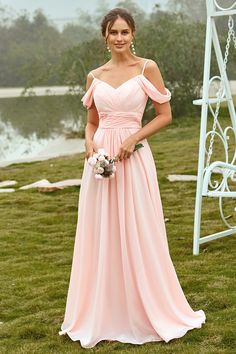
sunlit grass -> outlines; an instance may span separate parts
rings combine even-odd
[[[183,337],[167,343],[148,343],[141,346],[128,344],[101,342],[93,349],[82,349],[79,342],[72,342],[68,336],[59,336],[58,332],[63,319],[70,272],[77,217],[79,187],[73,187],[50,193],[41,193],[36,190],[18,190],[14,193],[0,195],[1,258],[0,262],[1,288],[0,345],[0,353],[43,353],[67,354],[78,353],[149,353],[173,354],[206,353],[235,353],[235,341],[236,295],[235,288],[235,236],[211,242],[202,246],[199,256],[192,256],[193,224],[196,182],[169,182],[167,178],[168,174],[197,174],[197,166],[200,119],[198,115],[195,118],[185,118],[174,122],[154,136],[149,141],[155,160],[165,216],[169,220],[166,224],[171,256],[184,291],[194,310],[202,309],[206,312],[207,320],[202,328],[190,331]],[[18,187],[45,178],[52,182],[70,178],[81,178],[82,174],[84,153],[71,156],[26,164],[13,165],[0,170],[0,180],[14,179],[19,182]],[[202,233],[210,233],[223,229],[216,199],[203,202],[203,222]]]

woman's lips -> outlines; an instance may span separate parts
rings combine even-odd
[[[124,44],[117,44],[114,46],[119,47],[123,47]]]

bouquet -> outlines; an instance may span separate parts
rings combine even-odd
[[[110,158],[108,154],[105,150],[104,148],[99,148],[97,153],[93,154],[93,156],[89,157],[88,162],[93,168],[93,170],[95,174],[95,178],[98,179],[109,178],[113,178],[116,170],[115,162],[119,161],[118,160],[117,157],[111,158]],[[144,145],[140,143],[135,145],[134,151],[144,146]]]

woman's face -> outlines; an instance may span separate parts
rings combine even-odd
[[[113,52],[121,53],[129,50],[130,45],[133,38],[133,34],[131,29],[127,23],[123,18],[118,17],[112,26],[110,30],[108,36],[108,27],[109,23],[108,23],[106,31],[107,45],[111,50]]]

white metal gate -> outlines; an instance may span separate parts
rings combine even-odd
[[[202,99],[193,101],[194,104],[201,105],[201,124],[199,150],[198,171],[197,185],[195,205],[194,233],[193,248],[193,254],[198,256],[200,244],[222,237],[236,233],[236,226],[230,224],[224,214],[222,199],[226,197],[236,198],[236,191],[230,190],[229,180],[236,182],[236,167],[235,163],[236,159],[236,117],[234,104],[233,102],[226,70],[230,47],[231,44],[236,50],[236,38],[234,20],[236,23],[236,1],[228,8],[221,7],[216,0],[206,0],[207,12],[207,20],[205,46],[203,88]],[[203,195],[205,197],[215,197],[219,198],[219,207],[222,220],[227,228],[226,230],[202,237],[200,235],[202,200]],[[224,56],[223,57],[219,41],[215,20],[219,16],[227,16],[228,20],[228,33]],[[225,154],[225,161],[211,161],[215,136],[219,139],[222,144]],[[219,114],[221,102],[226,102],[228,107],[231,125],[223,129],[219,118]],[[210,78],[210,74],[212,50],[212,42],[215,53],[220,75]],[[229,143],[229,132],[233,132],[234,140],[234,154],[230,160],[228,153]],[[217,80],[219,88],[215,97],[209,98],[209,87]],[[213,126],[209,132],[207,128],[208,113],[213,115]],[[220,181],[212,181],[212,177],[215,172],[221,174]],[[206,144],[208,137],[210,141],[206,152]]]

